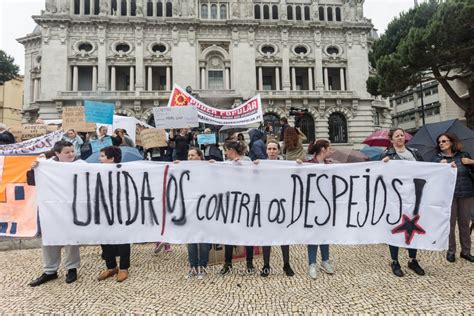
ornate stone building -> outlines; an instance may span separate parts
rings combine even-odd
[[[386,102],[372,98],[366,91],[365,81],[369,75],[368,53],[372,40],[372,23],[363,16],[363,0],[103,0],[46,0],[45,10],[33,17],[38,25],[33,33],[17,40],[25,46],[26,53],[24,105],[24,121],[32,121],[39,116],[45,119],[59,118],[64,106],[81,104],[86,99],[114,102],[118,113],[135,116],[144,121],[152,121],[152,107],[166,105],[172,85],[190,86],[200,99],[212,106],[229,108],[259,93],[264,104],[265,120],[277,128],[279,117],[286,117],[300,126],[310,139],[329,138],[333,143],[358,144],[377,127],[389,127],[391,122],[390,111]],[[289,116],[291,107],[308,110],[297,116]]]

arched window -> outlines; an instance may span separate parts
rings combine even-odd
[[[278,7],[277,5],[273,5],[272,8],[272,19],[277,20],[278,20],[279,17],[278,12]]]
[[[112,0],[111,5],[110,11],[110,15],[114,15],[118,13],[116,13],[117,9],[117,0]]]
[[[93,0],[94,2],[94,10],[93,14],[95,15],[99,15],[100,13],[100,0]]]
[[[324,21],[325,20],[324,17],[324,9],[323,7],[319,7],[318,12],[319,10],[319,19],[320,21]]]
[[[336,17],[336,21],[341,21],[341,9],[338,7],[336,7],[335,12]]]
[[[288,5],[287,8],[287,16],[288,20],[293,20],[293,11],[292,6]]]
[[[211,90],[220,90],[225,89],[224,74],[225,70],[223,57],[218,53],[216,53],[209,56],[207,60],[207,66],[208,82],[207,87]]]
[[[157,16],[161,16],[165,15],[163,13],[163,5],[162,1],[158,1],[157,4]]]
[[[305,6],[304,9],[304,20],[310,20],[310,8],[309,6]]]
[[[148,0],[147,3],[147,16],[153,16],[153,4],[152,0]]]
[[[271,126],[273,135],[276,135],[278,141],[278,136],[280,133],[280,129],[281,127],[280,123],[280,119],[278,115],[273,113],[267,113],[263,115],[265,129],[267,126]]]
[[[331,7],[328,7],[327,10],[327,20],[329,21],[333,21],[333,12]]]
[[[152,113],[147,120],[147,124],[153,126],[151,127],[155,127],[155,121],[154,116]]]
[[[125,0],[121,0],[121,10],[120,15],[122,16],[126,16],[127,14],[127,1]]]
[[[204,19],[208,19],[208,5],[206,4],[202,4],[201,7],[201,18]]]
[[[315,126],[313,117],[309,114],[305,112],[302,116],[296,117],[295,121],[295,125],[300,128],[301,132],[306,135],[307,139],[303,143],[308,143],[314,141],[315,139]]]
[[[217,6],[216,4],[212,4],[211,7],[211,19],[217,19]]]
[[[84,3],[84,15],[89,15],[91,14],[90,9],[91,9],[90,5],[90,1],[88,0],[86,0]]]
[[[171,2],[167,2],[166,5],[166,16],[168,17],[172,17],[172,4]]]
[[[221,4],[220,9],[220,19],[227,19],[227,8],[225,4]]]
[[[296,6],[296,20],[300,20],[302,19],[302,15],[301,8],[300,6]]]
[[[260,7],[259,5],[255,5],[254,8],[254,15],[255,19],[261,19]]]
[[[347,143],[348,141],[347,123],[346,119],[344,115],[340,113],[334,113],[329,116],[329,138],[332,143]]]
[[[264,5],[263,10],[263,18],[266,19],[270,19],[270,12],[269,7],[268,5]]]

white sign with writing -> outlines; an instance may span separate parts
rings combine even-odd
[[[187,106],[177,106],[175,107],[154,107],[153,110],[155,120],[155,124],[156,128],[168,129],[175,128],[199,127],[198,118],[198,113],[195,107]]]

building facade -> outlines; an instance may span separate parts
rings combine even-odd
[[[22,118],[21,113],[23,105],[23,77],[19,77],[6,82],[2,85],[0,85],[0,122],[5,124],[9,127],[14,126],[20,126]]]
[[[402,93],[390,98],[390,106],[392,110],[392,125],[402,128],[410,132],[416,132],[419,128],[423,126],[423,112],[422,101],[424,106],[425,124],[434,123],[454,119],[465,120],[464,112],[460,107],[456,105],[443,88],[437,81],[432,81],[407,89]],[[468,92],[466,83],[461,80],[455,80],[449,84],[462,98],[468,98]]]
[[[372,98],[367,92],[365,82],[369,75],[368,52],[372,42],[372,23],[362,15],[364,0],[164,0],[47,0],[45,10],[33,18],[38,25],[34,32],[20,39],[26,50],[24,120],[33,122],[38,116],[44,119],[59,118],[64,106],[81,104],[86,99],[114,102],[118,113],[134,116],[143,121],[152,122],[152,107],[166,106],[173,84],[192,87],[194,93],[204,102],[214,107],[227,108],[240,104],[256,94],[260,94],[264,105],[265,121],[277,128],[280,117],[286,117],[301,127],[311,141],[314,137],[328,138],[334,143],[349,145],[358,144],[377,127],[388,127],[391,123],[390,110],[386,102]],[[303,109],[298,116],[289,116],[291,108]]]

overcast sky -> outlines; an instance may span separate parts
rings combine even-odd
[[[32,32],[35,27],[35,23],[31,18],[32,15],[38,15],[43,8],[45,0],[0,0],[0,48],[15,58],[15,63],[19,65],[21,74],[23,74],[24,58],[24,47],[15,40]],[[384,32],[388,23],[401,12],[413,7],[414,0],[366,0],[364,7],[364,15],[368,18],[372,19],[373,24],[380,34]]]

